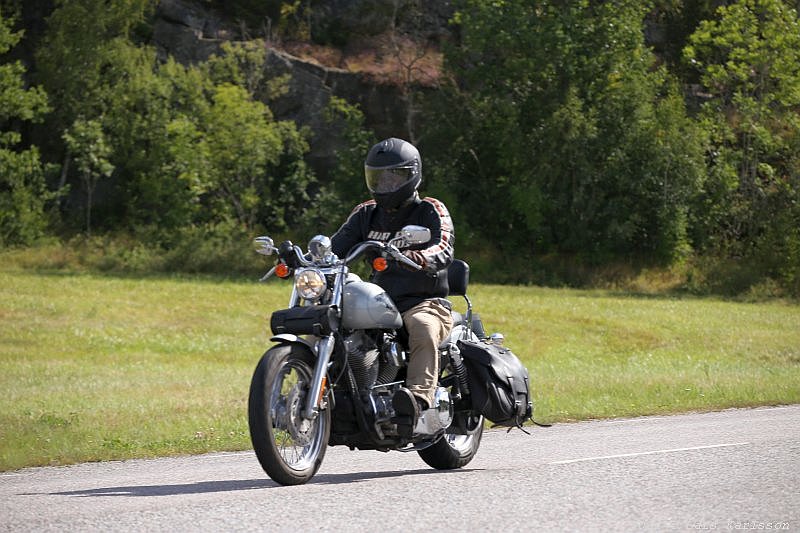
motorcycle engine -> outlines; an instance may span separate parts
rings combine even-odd
[[[347,355],[347,360],[362,401],[368,420],[373,426],[379,438],[383,439],[388,434],[394,434],[396,428],[390,419],[395,415],[392,405],[392,396],[401,383],[395,381],[399,370],[405,363],[405,355],[399,345],[390,337],[378,334],[377,338],[359,330],[345,337],[343,341]]]
[[[359,390],[370,390],[376,385],[381,385],[389,383],[396,378],[399,367],[403,363],[397,356],[398,349],[396,344],[392,341],[385,343],[383,351],[379,349],[378,344],[374,338],[363,331],[356,331],[343,339],[348,361]]]
[[[392,397],[401,383],[395,382],[399,369],[405,365],[405,355],[401,348],[393,339],[380,336],[376,338],[359,329],[343,339],[349,365],[358,389],[367,403],[368,415],[382,439],[385,434],[393,434],[396,429],[390,421],[393,416]],[[416,434],[433,435],[447,428],[452,422],[453,410],[452,401],[446,389],[437,387],[433,406],[421,413],[414,430]]]

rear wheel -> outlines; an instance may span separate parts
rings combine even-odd
[[[435,469],[446,470],[461,468],[470,462],[478,451],[482,436],[484,421],[483,417],[479,415],[475,416],[460,411],[447,432],[433,445],[417,452],[424,462]]]
[[[270,478],[283,485],[303,484],[310,480],[319,469],[326,451],[330,430],[330,411],[326,409],[319,412],[313,420],[302,417],[313,374],[314,360],[311,354],[299,347],[283,345],[271,349],[264,354],[255,371],[251,383],[248,410],[250,433],[254,449],[260,463]]]

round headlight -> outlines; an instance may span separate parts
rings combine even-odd
[[[323,295],[327,287],[326,279],[318,269],[304,269],[297,272],[295,276],[295,285],[298,295],[305,300],[317,300]]]

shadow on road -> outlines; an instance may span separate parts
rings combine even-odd
[[[310,482],[310,484],[341,484],[353,482],[365,481],[375,479],[422,475],[445,475],[455,473],[471,472],[481,469],[473,469],[461,468],[463,469],[451,470],[420,469],[414,470],[388,471],[372,472],[360,472],[340,474],[317,474]]]
[[[54,495],[88,497],[119,496],[136,497],[164,496],[238,491],[280,487],[280,485],[268,479],[251,480],[210,481],[171,485],[150,485],[107,487],[101,487],[83,490],[56,492],[49,494]]]
[[[52,495],[87,497],[107,497],[111,496],[138,497],[164,496],[226,492],[272,488],[278,488],[282,486],[267,478],[263,479],[210,481],[170,485],[142,485],[111,487],[102,487],[80,490],[48,493]],[[347,473],[339,474],[318,474],[310,481],[308,485],[335,485],[386,478],[421,475],[444,475],[459,472],[471,472],[475,469],[463,469],[448,471],[441,471],[430,469],[413,470]]]

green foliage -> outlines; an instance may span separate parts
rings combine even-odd
[[[332,96],[325,110],[325,119],[328,124],[339,131],[340,141],[336,151],[336,163],[329,173],[329,181],[317,196],[322,205],[314,222],[319,227],[317,231],[326,230],[332,233],[344,221],[353,208],[361,199],[365,199],[367,193],[364,183],[364,158],[370,147],[375,142],[373,133],[366,129],[364,122],[364,115],[359,108],[338,97]]]
[[[453,114],[454,104],[438,106],[437,123],[448,126],[440,136],[456,140],[464,152],[454,154],[456,180],[474,190],[467,213],[489,238],[506,240],[508,232],[523,233],[537,250],[579,253],[596,260],[616,255],[649,254],[668,262],[686,251],[687,204],[702,180],[700,133],[685,113],[682,101],[666,71],[656,68],[652,54],[644,47],[642,32],[643,8],[637,1],[598,5],[512,1],[489,3],[467,0],[457,17],[462,37],[461,46],[448,50],[447,63],[459,78],[458,107],[467,113]],[[497,202],[504,203],[504,212],[498,216]],[[486,202],[487,193],[496,201]]]
[[[181,66],[171,59],[159,64],[154,49],[133,43],[130,35],[135,23],[143,17],[151,3],[146,0],[122,2],[92,22],[99,27],[92,36],[79,35],[79,19],[92,9],[103,11],[100,0],[84,0],[59,6],[48,19],[49,27],[37,56],[42,66],[42,79],[59,94],[58,108],[64,107],[55,122],[98,124],[111,151],[102,157],[114,168],[114,178],[104,190],[103,226],[131,229],[144,238],[167,245],[179,228],[232,221],[251,231],[263,224],[279,229],[301,217],[307,188],[314,178],[302,158],[309,149],[304,135],[293,123],[274,120],[268,107],[262,102],[283,94],[288,78],[265,78],[265,48],[263,42],[223,45],[220,53],[201,66]],[[64,168],[67,177],[78,175],[93,191],[99,171],[87,172],[82,160],[72,166],[67,158]],[[60,78],[55,71],[62,63],[68,74]],[[73,146],[67,146],[70,154],[81,152]],[[64,138],[70,141],[74,136],[68,132]]]
[[[45,212],[46,203],[55,196],[47,190],[45,184],[45,170],[40,161],[38,149],[34,147],[19,153],[0,146],[0,247],[11,245],[29,245],[45,234],[48,222]]]
[[[117,95],[106,117],[106,126],[114,141],[115,151],[113,160],[117,168],[117,195],[114,199],[127,220],[118,221],[116,225],[140,228],[157,228],[156,233],[165,232],[193,223],[202,214],[200,198],[203,192],[199,183],[205,159],[199,148],[200,140],[196,125],[205,109],[212,84],[196,69],[187,69],[171,60],[157,66],[153,50],[129,47],[121,51],[119,64],[122,71],[127,72],[115,89]]]
[[[99,121],[78,119],[74,123],[71,129],[64,133],[64,139],[70,152],[73,156],[83,184],[87,194],[86,219],[86,228],[87,234],[91,235],[91,212],[93,196],[99,178],[110,176],[114,169],[113,165],[108,161],[111,151]]]
[[[4,127],[3,134],[0,140],[9,144],[16,140],[4,130],[9,120],[13,118],[25,121],[39,119],[47,109],[47,95],[40,87],[26,88],[24,82],[25,68],[21,61],[5,62],[0,65],[0,122]],[[12,32],[12,20],[5,18],[0,11],[0,56],[4,55],[18,44],[22,36],[22,32]]]
[[[263,104],[248,99],[243,88],[232,85],[223,85],[214,89],[213,102],[202,122],[205,132],[206,150],[201,150],[208,155],[208,164],[204,187],[215,192],[220,202],[213,209],[223,216],[238,219],[247,229],[255,226],[261,203],[269,200],[271,185],[268,178],[268,167],[277,164],[282,148],[278,129],[270,126],[271,117]]]
[[[126,214],[126,185],[134,180],[138,173],[128,169],[146,166],[149,148],[143,135],[136,138],[130,133],[149,121],[154,123],[164,117],[153,113],[141,102],[150,92],[146,82],[148,70],[152,70],[155,53],[149,49],[137,47],[132,41],[132,33],[143,21],[154,5],[153,0],[125,0],[109,4],[100,0],[56,1],[35,52],[36,70],[35,78],[40,81],[50,96],[53,110],[46,123],[50,131],[45,148],[50,160],[60,162],[62,166],[60,186],[67,184],[80,184],[84,175],[71,164],[71,156],[64,135],[78,121],[94,121],[100,123],[107,144],[112,150],[107,159],[116,168],[114,180],[109,180],[103,191],[103,201],[96,211],[96,225],[104,229],[120,224]],[[83,212],[88,215],[90,211],[76,197],[68,197],[61,207],[69,221],[75,214]],[[131,114],[120,113],[132,106],[140,106]]]
[[[48,28],[37,51],[37,76],[51,97],[55,115],[62,127],[71,124],[78,117],[93,118],[103,114],[110,100],[114,98],[115,81],[112,75],[121,73],[117,63],[120,49],[125,47],[135,26],[142,22],[147,12],[154,4],[153,0],[122,0],[109,3],[98,0],[58,0],[56,8],[47,19]]]
[[[682,79],[686,83],[697,83],[696,73],[689,69],[683,61],[683,49],[688,43],[689,37],[697,28],[702,21],[713,18],[714,13],[721,3],[719,0],[652,0],[653,6],[646,19],[647,31],[654,34],[651,39],[656,54],[667,63],[670,70]]]
[[[444,199],[456,222],[460,254],[498,281],[560,284],[589,283],[620,265],[660,266],[688,273],[687,288],[728,293],[762,287],[784,294],[800,294],[800,41],[796,11],[784,0],[743,0],[728,2],[673,0],[594,2],[460,0],[454,21],[458,29],[445,48],[445,67],[438,89],[408,93],[409,87],[396,88],[412,122],[401,126],[418,136],[425,161],[423,192]],[[182,65],[144,44],[155,0],[57,0],[53,2],[4,0],[0,35],[0,237],[3,245],[31,243],[46,232],[48,218],[67,239],[82,228],[140,239],[134,264],[205,270],[191,250],[203,249],[209,256],[230,257],[218,236],[221,231],[287,233],[296,239],[334,230],[356,202],[365,197],[361,166],[373,138],[361,109],[331,97],[322,128],[314,133],[272,115],[271,102],[286,103],[289,75],[276,76],[266,63],[268,45],[280,39],[345,39],[355,12],[374,30],[396,5],[367,2],[347,8],[350,19],[332,17],[327,4],[307,0],[202,2],[241,23],[243,42],[225,42],[204,64]],[[308,167],[309,143],[322,135],[334,143],[337,161],[322,184]],[[22,46],[7,13],[33,21]],[[176,250],[190,254],[188,260],[150,261]],[[412,26],[407,9],[395,22]]]
[[[222,55],[213,55],[203,67],[212,81],[216,83],[228,83],[245,88],[248,94],[255,97],[259,92],[264,81],[266,56],[264,41],[256,40],[237,44],[227,42],[222,45]]]
[[[686,61],[698,71],[703,88],[710,96],[702,108],[702,117],[710,134],[709,183],[700,201],[712,207],[705,216],[698,212],[698,234],[714,251],[746,258],[758,267],[762,276],[781,277],[793,285],[798,270],[797,231],[800,221],[800,120],[797,111],[800,101],[800,22],[796,11],[780,0],[742,0],[729,6],[720,8],[715,19],[702,22],[684,52]]]
[[[44,234],[47,223],[45,212],[46,202],[54,196],[45,189],[45,169],[41,162],[38,149],[34,146],[24,149],[19,148],[22,138],[15,128],[20,122],[39,121],[48,110],[47,96],[40,87],[26,88],[24,81],[25,68],[19,60],[0,64],[0,246],[30,244]],[[0,12],[0,58],[8,53],[19,41],[22,34],[11,30],[13,22]]]

